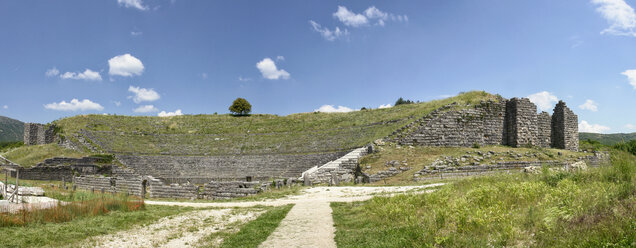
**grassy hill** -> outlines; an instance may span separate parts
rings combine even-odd
[[[8,142],[23,141],[24,123],[18,120],[17,120],[2,116],[0,116],[0,142]]]
[[[456,102],[465,107],[478,103],[483,100],[497,99],[497,96],[481,91],[475,91],[460,94],[454,97],[422,103],[401,105],[390,108],[357,111],[346,113],[302,113],[285,116],[258,114],[242,117],[227,115],[190,115],[170,117],[140,117],[109,115],[82,115],[54,121],[61,128],[60,135],[77,142],[78,137],[82,137],[102,151],[112,153],[158,154],[173,155],[212,155],[245,154],[298,153],[308,153],[346,150],[362,146],[390,134],[400,127],[444,105]]]
[[[608,145],[613,145],[617,143],[624,142],[622,141],[627,142],[631,140],[636,140],[636,132],[632,133],[620,133],[608,134],[590,133],[580,132],[579,135],[579,139],[582,140],[587,140],[587,139],[599,141],[601,144]]]

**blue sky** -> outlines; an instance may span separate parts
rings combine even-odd
[[[81,114],[159,115],[227,113],[229,104],[237,97],[244,97],[253,104],[253,113],[286,114],[315,111],[345,111],[391,104],[399,97],[424,101],[472,90],[484,90],[508,97],[528,97],[550,112],[557,99],[562,99],[579,115],[580,131],[613,132],[636,132],[636,27],[635,0],[546,0],[524,1],[496,0],[472,1],[259,1],[115,0],[77,1],[0,1],[0,115],[31,122],[49,122],[59,118]]]

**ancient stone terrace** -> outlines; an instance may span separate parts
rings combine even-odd
[[[537,107],[526,98],[513,98],[508,100],[482,102],[472,108],[455,110],[450,106],[446,106],[415,122],[415,124],[403,129],[402,134],[393,134],[401,138],[397,142],[407,145],[464,147],[476,145],[506,145],[514,147],[532,146],[549,147],[578,151],[578,118],[561,100],[555,107],[553,117],[545,112],[537,114]]]

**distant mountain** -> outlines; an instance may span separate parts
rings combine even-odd
[[[23,141],[24,123],[18,120],[17,120],[2,116],[0,116],[0,142],[15,141]]]
[[[627,142],[631,140],[636,140],[636,132],[632,133],[622,133],[606,134],[592,133],[588,133],[580,132],[579,135],[579,139],[581,140],[585,140],[587,139],[599,141],[601,144],[608,145],[612,145],[620,142],[623,141]]]

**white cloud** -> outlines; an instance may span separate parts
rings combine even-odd
[[[579,132],[601,133],[608,131],[611,129],[609,127],[600,125],[598,124],[589,124],[587,121],[583,120],[578,125]]]
[[[599,6],[596,10],[605,18],[610,26],[601,32],[601,34],[636,36],[635,27],[636,29],[636,15],[633,8],[627,4],[624,0],[592,0],[591,2]]]
[[[332,15],[340,21],[347,26],[358,27],[362,25],[364,25],[368,23],[368,21],[367,17],[361,14],[357,14],[348,10],[346,7],[342,6],[338,6],[338,10]]]
[[[145,113],[154,112],[158,112],[158,109],[152,105],[142,105],[144,106],[140,106],[132,110],[136,113]]]
[[[131,34],[133,36],[139,36],[143,34],[141,31],[131,31],[130,35]]]
[[[116,104],[114,105],[118,107],[121,106],[121,102],[119,101],[113,101],[113,104]]]
[[[56,76],[61,72],[55,67],[52,68],[46,71],[45,75],[48,77],[52,77]]]
[[[125,54],[123,55],[119,55],[112,58],[108,60],[109,66],[109,74],[112,75],[126,76],[141,75],[144,69],[144,66],[140,60],[129,54]]]
[[[159,99],[160,99],[160,95],[153,89],[149,89],[132,86],[129,86],[129,87],[128,91],[134,93],[135,95],[128,98],[132,98],[135,103],[138,103],[146,101],[148,102],[155,101]]]
[[[372,7],[367,8],[364,12],[366,16],[367,17],[371,19],[377,18],[380,19],[385,20],[387,19],[389,15],[386,13],[381,11],[374,6],[370,6]]]
[[[626,123],[625,128],[630,129],[636,129],[636,125],[631,124],[627,124]]]
[[[101,81],[102,79],[101,75],[97,72],[93,71],[89,69],[86,69],[85,71],[81,73],[77,72],[64,72],[66,73],[60,75],[60,78],[65,79],[83,80],[90,81]]]
[[[208,78],[208,74],[206,73],[201,73],[201,78],[203,79],[207,79]]]
[[[332,113],[337,112],[341,113],[348,112],[356,111],[356,110],[343,106],[334,107],[334,105],[324,105],[319,108],[313,111],[315,112],[319,112]]]
[[[104,109],[100,104],[90,101],[92,100],[85,99],[81,101],[77,99],[72,99],[70,102],[62,101],[58,103],[51,103],[44,105],[45,109],[48,109],[60,111],[78,111],[78,110],[82,111],[93,110],[100,111]]]
[[[3,105],[2,109],[3,108],[4,109],[8,109],[9,108],[8,105]]]
[[[245,78],[241,76],[240,77],[239,75],[238,80],[244,82],[250,81],[253,79],[249,78]]]
[[[284,61],[285,59],[285,57],[280,55],[276,57],[276,60],[279,61]]]
[[[390,104],[382,104],[384,105],[380,105],[378,108],[382,109],[385,108],[390,108],[393,106]]]
[[[385,26],[386,21],[408,22],[408,17],[405,15],[397,15],[385,12],[384,12],[373,6],[368,7],[362,14],[353,12],[349,10],[343,6],[338,6],[338,10],[332,15],[336,18],[346,26],[357,27],[368,25],[370,23],[374,20],[378,20],[374,25]]]
[[[158,114],[159,117],[163,117],[178,116],[183,115],[182,111],[179,109],[178,109],[174,112],[170,112],[162,111],[159,113]]]
[[[256,64],[256,66],[260,71],[263,77],[272,80],[277,80],[280,78],[284,79],[288,79],[291,75],[289,73],[282,69],[279,70],[273,60],[269,58],[266,58]]]
[[[539,109],[539,110],[544,111],[550,110],[558,100],[558,98],[549,92],[545,91],[543,91],[528,96],[529,100],[535,104],[536,104]]]
[[[636,89],[636,69],[631,69],[633,70],[627,70],[621,73],[623,75],[627,76],[630,84],[631,85]]]
[[[314,31],[320,33],[323,38],[329,41],[334,41],[334,40],[347,35],[349,34],[347,29],[343,31],[338,27],[336,27],[333,31],[328,29],[327,27],[323,27],[319,24],[316,22],[312,20],[309,21]]]
[[[598,106],[597,103],[592,100],[588,99],[587,99],[585,103],[581,105],[579,105],[579,108],[585,110],[589,110],[595,112],[598,110]]]
[[[123,6],[127,8],[134,8],[145,11],[146,10],[148,10],[148,7],[143,5],[143,4],[142,0],[117,0],[118,4]]]

